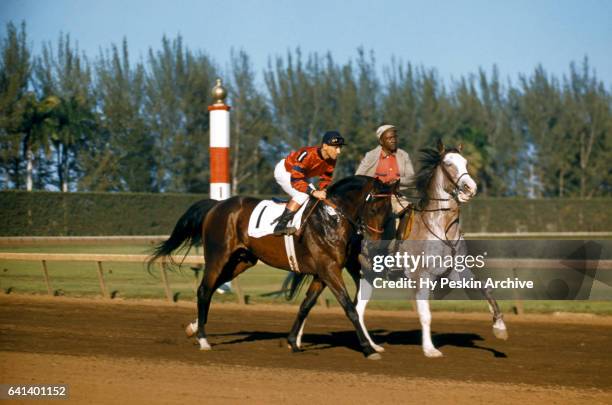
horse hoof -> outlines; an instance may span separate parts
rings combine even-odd
[[[202,351],[208,351],[212,349],[210,345],[205,338],[199,338],[198,341],[200,348],[198,348]]]
[[[381,360],[382,358],[382,356],[378,353],[373,353],[365,357],[369,360]]]
[[[508,334],[507,329],[505,329],[493,328],[493,331],[496,338],[503,340],[507,340],[508,338]]]
[[[438,350],[434,348],[429,348],[431,349],[424,349],[424,353],[426,357],[431,358],[436,358],[443,357],[443,353]]]
[[[288,340],[287,343],[287,347],[294,353],[300,352],[302,351],[300,345],[296,344],[298,343],[294,341],[293,342]]]
[[[377,353],[381,353],[385,352],[385,351],[384,347],[375,344],[373,345],[372,346]]]
[[[185,328],[185,333],[188,339],[194,336],[197,331],[196,329],[195,331],[191,323],[189,323]]]

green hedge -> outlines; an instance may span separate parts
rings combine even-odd
[[[602,198],[585,200],[577,199],[549,199],[477,198],[462,208],[462,227],[467,232],[607,232],[612,231],[612,198]]]
[[[180,194],[118,193],[74,193],[3,191],[0,195],[0,206],[2,213],[0,220],[0,236],[86,236],[123,235],[162,235],[169,234],[180,215],[194,202],[208,195]]]
[[[180,216],[192,203],[208,196],[189,194],[107,193],[69,193],[45,192],[2,191],[0,195],[0,236],[64,236],[141,235],[163,235],[169,233]],[[539,199],[535,200],[478,198],[465,206],[462,212],[462,225],[465,232],[579,232],[612,231],[612,199]]]

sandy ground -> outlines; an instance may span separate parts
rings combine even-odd
[[[387,348],[381,361],[368,361],[358,352],[354,330],[338,309],[315,308],[307,324],[302,353],[293,354],[286,348],[285,337],[296,312],[296,307],[219,305],[212,307],[208,328],[212,352],[202,352],[183,335],[182,326],[195,315],[194,304],[171,305],[158,302],[105,302],[101,300],[18,296],[1,296],[0,301],[0,384],[70,384],[70,403],[176,403],[190,401],[201,403],[352,403],[359,402],[402,403],[420,402],[445,403],[515,403],[521,401],[548,403],[612,403],[612,320],[608,317],[575,315],[506,317],[510,333],[509,341],[498,341],[492,335],[489,317],[481,314],[433,314],[434,341],[446,356],[440,359],[426,359],[421,353],[419,325],[414,313],[373,311],[367,314],[367,323],[374,338]],[[36,400],[31,403],[58,402]]]

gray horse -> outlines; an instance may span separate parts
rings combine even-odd
[[[461,154],[462,147],[446,149],[440,140],[436,149],[423,149],[420,161],[420,168],[415,177],[415,185],[420,195],[419,203],[411,208],[414,212],[410,226],[400,239],[410,240],[409,246],[416,252],[427,251],[427,255],[446,256],[463,254],[465,247],[459,223],[460,206],[473,198],[477,191],[477,185],[467,172],[467,161]],[[359,321],[368,341],[377,352],[383,352],[385,348],[374,343],[365,327],[364,318],[365,308],[373,293],[373,287],[370,279],[363,277],[371,263],[366,253],[359,254],[359,249],[354,249],[354,259],[347,262],[346,268],[358,287],[355,299]],[[415,290],[417,307],[422,329],[422,346],[424,354],[428,357],[439,357],[443,354],[434,346],[431,337],[431,314],[429,306],[430,290],[425,288]],[[313,280],[308,290],[288,339],[291,348],[295,351],[300,350],[305,321],[311,308],[322,291]],[[460,274],[453,269],[440,268],[419,268],[408,276],[412,279],[439,279],[442,275],[456,280],[473,277],[469,271]],[[496,337],[504,340],[508,338],[507,329],[499,307],[489,290],[481,289],[482,293],[487,300],[493,316],[493,332]],[[292,287],[291,296],[295,293],[299,282]],[[295,276],[303,279],[302,275]],[[398,249],[402,249],[402,242]],[[406,219],[411,217],[405,214]]]
[[[422,149],[421,166],[415,178],[415,185],[420,194],[420,200],[414,210],[411,227],[403,236],[406,241],[398,245],[397,251],[408,248],[411,254],[418,254],[424,252],[429,256],[443,257],[465,255],[465,245],[459,223],[460,206],[473,198],[477,191],[477,185],[467,172],[467,161],[461,154],[462,147],[448,149],[439,141],[436,149]],[[421,288],[421,280],[436,280],[443,276],[456,280],[473,277],[470,271],[460,272],[452,268],[422,266],[407,273],[407,277],[417,281],[415,291],[417,308],[422,330],[422,349],[426,357],[441,357],[442,353],[434,346],[431,337],[431,313],[429,305],[430,288]],[[493,316],[493,332],[496,337],[504,340],[509,338],[500,308],[488,289],[480,289],[488,303]],[[356,308],[365,331],[364,312],[373,291],[373,286],[365,277],[360,279]],[[382,347],[374,343],[368,333],[368,338],[378,352],[385,351]],[[362,256],[362,267],[369,265]]]

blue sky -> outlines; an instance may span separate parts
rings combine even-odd
[[[328,1],[311,0],[307,1],[223,0],[212,1],[102,0],[98,1],[72,0],[0,0],[0,23],[26,21],[30,41],[38,51],[43,41],[56,41],[60,32],[68,33],[90,57],[96,56],[100,50],[127,37],[133,58],[145,58],[149,47],[158,48],[164,33],[172,38],[181,33],[188,48],[205,51],[223,68],[227,65],[231,48],[245,50],[252,58],[259,73],[266,66],[269,58],[299,46],[304,53],[330,51],[338,63],[355,57],[358,46],[374,51],[379,69],[390,63],[392,57],[404,62],[436,68],[445,80],[476,72],[480,66],[489,71],[493,64],[497,64],[502,77],[515,79],[519,73],[530,73],[539,62],[550,72],[560,77],[567,73],[570,61],[580,61],[588,55],[591,65],[608,88],[612,87],[612,1],[602,0],[570,1],[565,0],[467,1]]]

